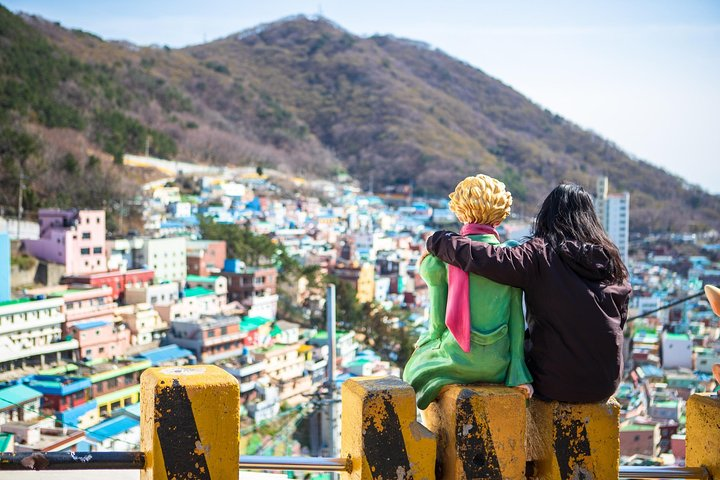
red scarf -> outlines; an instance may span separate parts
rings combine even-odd
[[[464,352],[470,352],[470,344],[471,328],[469,292],[469,279],[468,274],[461,269],[452,265],[448,265],[448,296],[445,321],[446,325]],[[484,224],[469,223],[464,225],[459,233],[464,236],[470,235],[493,234],[499,241],[499,236],[494,227]]]

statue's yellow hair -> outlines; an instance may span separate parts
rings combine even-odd
[[[510,213],[512,202],[512,194],[505,189],[505,184],[494,178],[480,174],[479,175],[467,177],[457,185],[454,192],[449,195],[449,208],[462,223],[475,223],[493,225],[499,225]]]

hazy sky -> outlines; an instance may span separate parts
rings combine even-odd
[[[10,0],[2,3],[11,10],[28,12],[112,39],[125,39],[141,45],[154,44],[178,47],[210,40],[296,13],[321,14],[358,35],[387,34],[425,41],[505,82],[539,104],[611,140],[632,155],[662,167],[720,195],[720,1],[671,0],[599,1],[500,1],[348,0],[305,1],[301,0],[167,0]]]

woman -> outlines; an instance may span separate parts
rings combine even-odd
[[[626,269],[615,246],[604,231],[595,214],[591,197],[582,187],[572,184],[561,184],[553,190],[545,200],[535,220],[533,237],[527,243],[511,248],[499,248],[444,231],[435,232],[427,241],[428,251],[449,264],[500,283],[524,289],[526,297],[529,332],[526,360],[534,381],[535,396],[542,399],[569,402],[594,402],[607,400],[615,391],[623,373],[622,345],[623,339],[622,329],[627,319],[627,306],[631,290]]]
[[[420,274],[429,287],[429,330],[417,341],[417,347],[404,369],[403,378],[416,390],[418,407],[424,410],[437,396],[444,386],[458,383],[463,384],[479,382],[502,384],[520,389],[528,396],[532,395],[531,378],[524,361],[524,319],[522,309],[522,290],[496,283],[481,276],[469,275],[457,268],[447,265],[435,257],[428,255],[420,263]],[[481,174],[465,178],[450,195],[449,208],[464,225],[461,232],[476,241],[500,246],[496,227],[509,215],[513,199],[503,183],[491,177]]]

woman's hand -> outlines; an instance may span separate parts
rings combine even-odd
[[[523,393],[527,400],[528,399],[532,398],[534,391],[532,384],[522,384],[524,385],[515,386],[514,388],[519,390]]]

